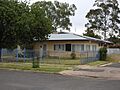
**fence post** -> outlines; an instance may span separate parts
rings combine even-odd
[[[2,62],[2,48],[0,48],[0,62]]]
[[[24,62],[26,62],[26,48],[24,48]]]
[[[16,50],[16,62],[18,62],[18,56],[19,58],[18,53],[18,47]]]

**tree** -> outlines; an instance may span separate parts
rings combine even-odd
[[[70,26],[72,26],[72,23],[70,21],[70,16],[74,16],[75,14],[75,10],[77,9],[75,5],[74,4],[70,5],[67,3],[61,3],[57,1],[53,1],[55,2],[53,3],[50,1],[40,1],[35,3],[31,6],[37,6],[44,9],[45,13],[46,13],[46,17],[50,18],[52,22],[52,27],[54,32],[55,31],[59,28],[65,29],[66,30],[70,30]]]
[[[22,35],[18,35],[18,40],[20,43],[18,44],[22,45],[22,46],[27,48],[28,46],[29,44],[29,47],[32,43],[36,42],[40,42],[47,39],[49,34],[50,34],[52,30],[52,26],[51,22],[49,18],[45,16],[45,13],[42,7],[41,9],[39,6],[33,5],[35,6],[31,5],[29,11],[24,13],[19,20],[19,23],[18,21],[17,25],[20,30],[17,31],[20,31],[16,33],[19,34],[19,33]],[[22,29],[21,27],[22,25]]]
[[[11,46],[14,47],[15,45],[16,40],[15,37],[15,31],[14,33],[15,26],[14,28],[16,20],[15,21],[16,14],[15,9],[16,8],[12,7],[17,5],[17,2],[15,1],[1,0],[0,1],[0,61],[1,59],[1,49],[4,48],[11,48]]]
[[[114,43],[115,44],[120,44],[120,38],[119,38],[114,35],[115,36],[111,36],[111,37],[107,39],[110,41]]]
[[[103,34],[105,40],[107,37],[107,36],[112,35],[116,33],[119,33],[120,31],[118,30],[120,30],[118,25],[120,21],[119,14],[120,14],[120,10],[119,9],[117,0],[96,0],[94,4],[95,9],[91,9],[87,14],[86,17],[88,20],[88,22],[85,26],[88,28],[86,29],[90,29],[94,31],[99,31],[99,33]]]
[[[52,27],[52,26],[51,22],[49,18],[45,16],[45,14],[44,10],[37,7],[29,6],[27,2],[19,2],[16,0],[0,0],[0,33],[0,61],[1,59],[1,52],[2,48],[10,48],[10,49],[14,48],[18,45],[23,45],[25,46],[30,44],[34,42],[35,41],[39,41],[46,40],[48,38],[48,34],[51,33]]]
[[[101,36],[100,36],[96,34],[95,34],[93,30],[88,30],[84,31],[87,32],[82,34],[85,36],[87,36],[95,38],[101,39]]]

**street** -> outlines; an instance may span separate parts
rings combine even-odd
[[[0,71],[0,90],[120,90],[120,80],[111,80],[96,78],[77,77],[65,76],[60,75],[56,74],[49,74],[43,73],[31,72],[17,71],[1,70]]]

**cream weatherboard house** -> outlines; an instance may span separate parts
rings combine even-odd
[[[95,52],[98,51],[100,47],[104,45],[106,42],[106,44],[110,44],[111,42],[98,39],[84,36],[79,35],[71,33],[60,33],[58,34],[50,34],[48,40],[47,40],[43,42],[36,42],[34,45],[34,50],[40,50],[41,53],[40,56],[44,56],[59,57],[59,56],[64,58],[69,57],[70,57],[70,56],[73,51],[76,55],[76,57],[80,57],[81,55],[81,53],[88,52],[89,52],[89,55],[93,53],[91,52]]]

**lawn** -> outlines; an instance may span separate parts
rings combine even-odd
[[[44,59],[40,61],[41,63],[50,64],[56,64],[69,65],[79,65],[80,63],[80,59]]]
[[[42,72],[46,72],[51,73],[49,72],[53,73],[60,72],[60,71],[72,69],[75,65],[79,65],[80,63],[80,59],[60,59],[56,58],[58,59],[53,58],[55,59],[51,58],[45,58],[41,60],[39,60],[39,63],[40,67],[38,68],[32,68],[32,65],[33,59],[27,59],[25,63],[23,59],[19,60],[17,61],[19,62],[14,61],[16,62],[12,62],[8,61],[10,62],[4,61],[1,63],[0,64],[0,68],[9,69],[25,70],[38,71]],[[36,58],[35,61],[37,60]]]
[[[40,72],[55,73],[65,70],[69,70],[74,68],[76,65],[80,65],[80,59],[60,59],[56,58],[58,59],[53,58],[55,59],[49,58],[44,59],[40,60],[40,67],[38,68],[32,68],[32,60],[26,60],[26,63],[23,62],[23,60],[18,61],[17,63],[15,62],[10,63],[9,61],[9,63],[5,63],[5,62],[0,63],[0,68],[3,69],[7,69],[22,70],[27,70]],[[85,64],[87,65],[94,66],[98,66],[106,64],[112,62],[120,62],[120,54],[118,55],[112,55],[108,56],[107,61],[97,61]]]
[[[91,62],[86,65],[94,66],[98,66],[103,65],[108,63],[110,62],[104,61],[94,61],[96,62]]]
[[[32,63],[0,63],[0,68],[3,69],[8,69],[21,70],[27,70],[41,72],[54,73],[60,72],[60,71],[72,69],[73,65],[62,65],[58,64],[60,65],[56,64],[40,64],[40,67],[38,68],[32,68]]]

